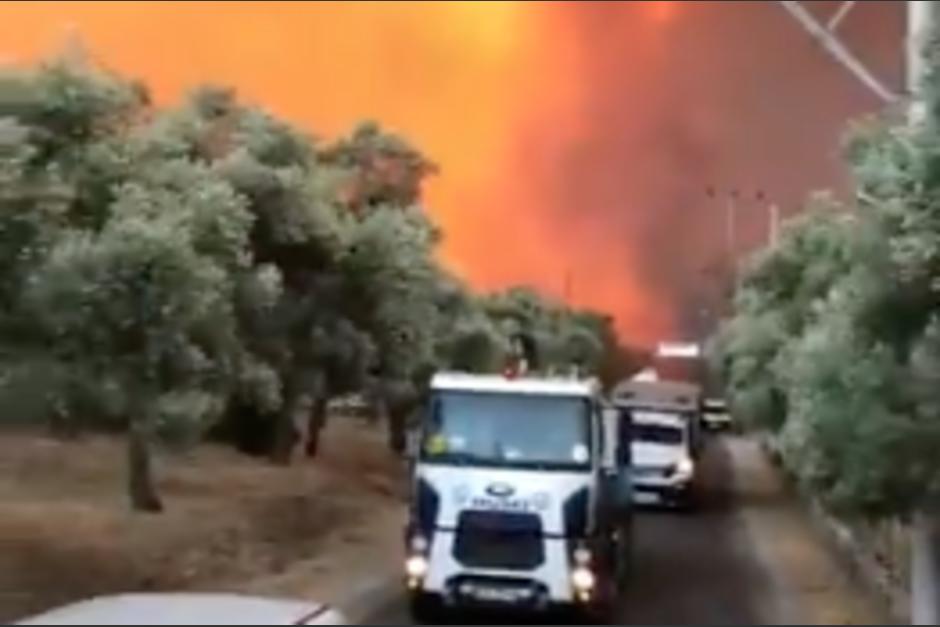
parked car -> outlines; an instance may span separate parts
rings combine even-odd
[[[231,594],[180,593],[144,593],[140,594],[124,594],[98,597],[68,605],[19,621],[18,625],[339,625],[348,624],[342,615],[328,606],[309,601],[256,597]]]

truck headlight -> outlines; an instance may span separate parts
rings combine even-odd
[[[571,577],[571,581],[575,591],[579,594],[588,594],[593,591],[596,584],[596,577],[590,569],[584,566],[577,566],[572,572]]]
[[[413,555],[406,560],[405,565],[405,570],[406,574],[410,579],[417,580],[423,579],[427,574],[429,566],[427,558],[422,555]]]
[[[694,476],[695,468],[694,461],[690,458],[684,458],[675,465],[674,476],[681,481],[688,481]]]

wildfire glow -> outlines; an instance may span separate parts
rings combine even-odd
[[[657,22],[663,23],[667,23],[671,21],[677,16],[679,7],[679,2],[672,0],[652,0],[646,3],[648,7],[648,15]]]
[[[748,119],[738,103],[762,105],[756,96],[770,92],[781,100],[806,88],[776,89],[779,76],[793,76],[791,46],[803,43],[809,60],[813,45],[763,3],[688,3],[658,1],[616,3],[436,2],[0,2],[0,61],[30,62],[58,51],[75,32],[99,63],[150,83],[158,104],[176,102],[187,89],[207,81],[235,86],[243,97],[326,137],[341,133],[363,118],[375,119],[408,137],[440,165],[441,173],[427,186],[427,204],[445,232],[443,259],[478,287],[491,288],[524,281],[615,315],[623,337],[649,343],[676,325],[675,294],[688,288],[692,253],[720,249],[721,236],[697,235],[704,221],[687,212],[701,201],[704,184],[760,176],[799,164],[812,173],[787,184],[801,192],[825,170],[802,153],[824,153],[813,145],[797,146],[792,142],[820,111],[790,120],[768,126],[767,139],[777,141],[781,163],[755,161]],[[755,55],[737,51],[744,38],[724,35],[726,28],[766,29],[766,24],[790,46],[770,57],[781,65],[758,68]],[[841,106],[823,121],[842,120],[850,107]],[[733,5],[737,22],[715,16]],[[753,78],[742,82],[741,76],[767,76],[772,89]],[[774,115],[782,116],[788,105],[774,101]],[[738,152],[719,156],[718,144]],[[805,82],[819,77],[804,71]]]

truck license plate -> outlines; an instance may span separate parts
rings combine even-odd
[[[513,603],[517,601],[519,597],[518,591],[510,589],[495,587],[477,587],[474,591],[474,596],[477,600],[485,602],[502,603]]]
[[[637,504],[644,505],[652,505],[660,503],[660,498],[655,492],[641,491],[636,491],[634,494],[634,499]]]

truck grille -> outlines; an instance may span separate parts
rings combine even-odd
[[[638,479],[643,479],[669,477],[672,472],[672,466],[637,466],[633,468],[634,476]]]
[[[531,570],[540,566],[544,561],[544,551],[541,520],[534,514],[477,511],[465,511],[458,518],[457,533],[454,549],[454,557],[466,567],[512,570]]]

